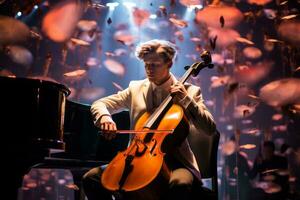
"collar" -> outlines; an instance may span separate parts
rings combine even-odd
[[[160,85],[156,85],[155,83],[151,82],[151,86],[153,90],[157,89],[162,90],[169,91],[170,88],[173,83],[177,82],[177,80],[173,74],[171,72],[170,75],[169,79],[164,82],[164,83]]]

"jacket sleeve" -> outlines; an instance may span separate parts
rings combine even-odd
[[[188,94],[185,98],[180,101],[181,105],[185,108],[185,112],[188,118],[197,129],[199,128],[209,135],[215,132],[216,128],[216,126],[212,115],[207,108],[204,103],[202,96],[200,87],[192,86],[191,86],[187,88]]]
[[[100,99],[91,104],[91,111],[93,118],[95,126],[96,125],[99,119],[104,115],[110,115],[119,112],[123,110],[126,110],[130,108],[131,96],[129,88],[126,89],[117,93]]]

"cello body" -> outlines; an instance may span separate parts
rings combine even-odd
[[[119,152],[109,164],[102,174],[101,179],[102,186],[111,191],[120,191],[133,192],[144,189],[159,175],[163,166],[165,154],[173,151],[183,142],[189,132],[188,121],[184,114],[183,108],[173,102],[173,97],[170,93],[156,110],[152,113],[146,112],[139,118],[135,126],[136,131],[142,130],[150,132],[135,135],[126,151]],[[214,64],[211,64],[211,54],[207,51],[205,51],[201,54],[202,62],[197,62],[185,68],[187,71],[178,82],[183,83],[187,80],[190,75],[196,76],[204,67],[212,68]],[[161,130],[174,130],[174,133],[166,132],[154,132]]]
[[[129,146],[126,150],[119,152],[109,164],[102,174],[101,181],[104,187],[109,190],[114,191],[120,190],[125,191],[136,191],[146,186],[154,180],[158,175],[162,167],[165,153],[162,150],[162,146],[166,137],[170,134],[176,134],[176,130],[174,133],[165,133],[161,132],[157,133],[150,133],[135,135]],[[164,115],[163,117],[157,125],[157,130],[165,130],[176,129],[181,122],[181,121],[186,119],[182,107],[176,104],[173,104]],[[135,126],[135,130],[143,130],[145,123],[151,115],[151,113],[147,112],[140,117]]]

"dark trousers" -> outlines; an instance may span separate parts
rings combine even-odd
[[[133,200],[141,199],[144,200],[197,200],[205,199],[216,200],[217,198],[217,194],[215,194],[208,189],[202,187],[202,183],[194,178],[190,171],[184,168],[179,168],[172,171],[169,181],[165,179],[164,176],[160,175],[148,186],[144,189],[137,192],[129,192],[123,193],[111,192],[105,189],[101,184],[101,175],[105,166],[94,168],[87,172],[83,177],[83,185],[84,191],[89,200],[112,200],[114,195],[114,199]]]
[[[139,197],[144,200],[157,200],[161,199],[168,200],[174,200],[178,199],[183,200],[189,200],[190,198],[192,187],[194,181],[193,175],[187,169],[183,168],[179,168],[171,172],[170,181],[166,180],[161,174],[150,185],[150,186],[137,192],[130,192],[122,194],[115,192],[111,192],[107,190],[102,186],[101,181],[101,177],[103,170],[105,166],[100,167],[94,168],[87,172],[83,177],[83,185],[84,191],[89,200],[111,200],[113,195],[115,199],[139,199]]]

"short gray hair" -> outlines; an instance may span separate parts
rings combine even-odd
[[[136,48],[135,54],[137,58],[141,59],[139,60],[144,60],[145,56],[148,54],[155,53],[160,56],[162,57],[165,62],[172,61],[176,58],[176,55],[177,53],[175,44],[172,43],[168,41],[164,40],[162,40],[155,39],[142,43],[140,43]]]

